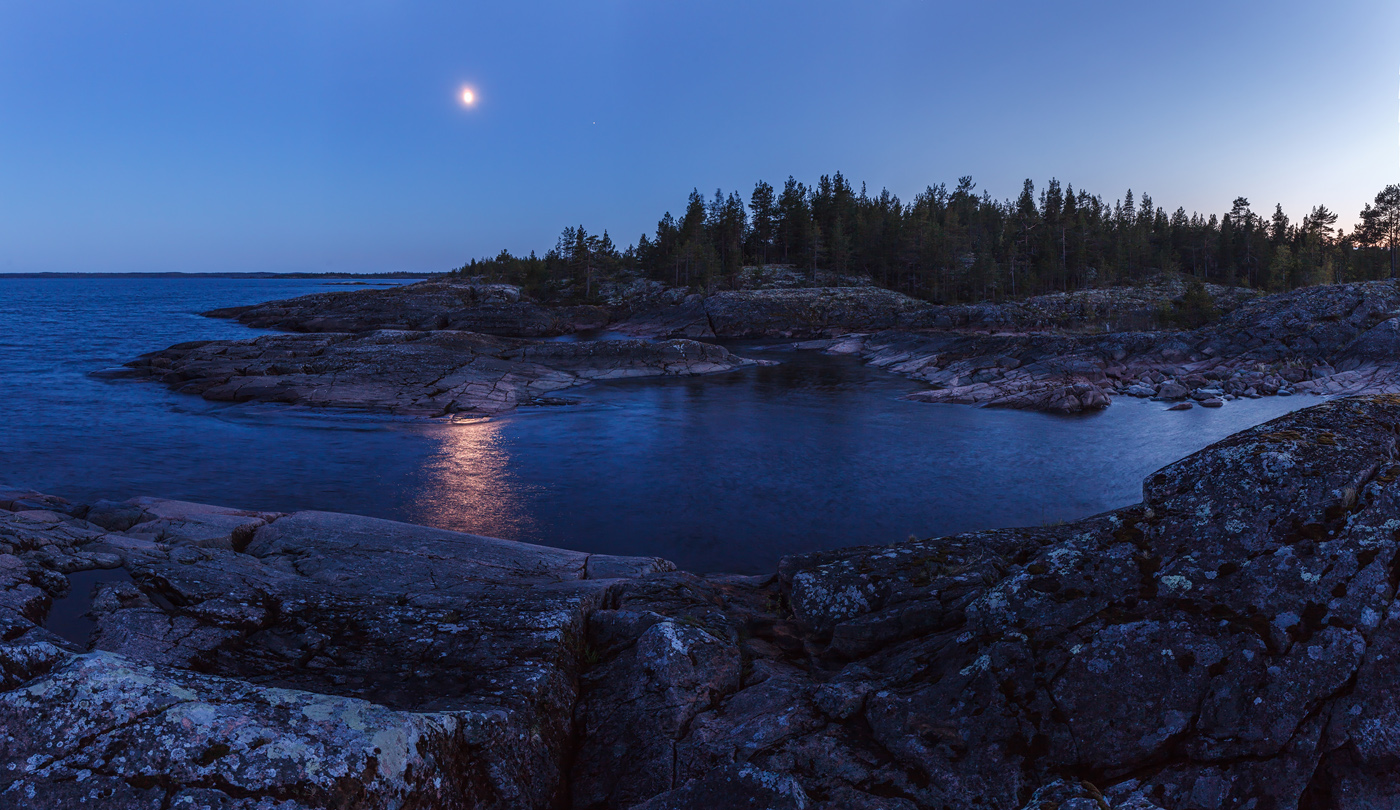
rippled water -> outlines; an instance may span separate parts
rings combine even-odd
[[[1075,418],[900,401],[919,384],[841,358],[749,346],[741,350],[783,363],[701,378],[610,382],[564,392],[585,402],[470,423],[442,424],[266,405],[217,405],[146,382],[96,380],[89,373],[180,341],[251,336],[259,333],[231,322],[198,317],[203,310],[343,288],[316,281],[276,279],[0,278],[0,414],[0,486],[25,487],[81,500],[151,495],[265,510],[318,509],[351,512],[597,552],[661,555],[691,570],[767,571],[785,553],[986,528],[1069,520],[1138,501],[1144,475],[1221,437],[1317,400],[1301,397],[1232,402],[1221,409],[1168,413],[1159,404],[1123,399],[1101,414]]]

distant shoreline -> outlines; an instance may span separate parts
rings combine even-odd
[[[293,279],[364,279],[381,278],[404,279],[425,279],[441,274],[433,273],[389,272],[371,273],[328,272],[324,273],[298,272],[279,273],[271,272],[57,272],[22,272],[18,273],[0,273],[0,278],[72,278],[95,277],[156,278],[221,278],[254,279],[284,278]]]

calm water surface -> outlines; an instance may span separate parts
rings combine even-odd
[[[1318,400],[1300,397],[1231,402],[1221,409],[1166,413],[1160,404],[1123,399],[1100,414],[1074,418],[899,401],[920,384],[839,358],[750,346],[740,351],[783,361],[776,366],[692,379],[620,381],[565,392],[584,401],[580,406],[542,409],[471,423],[443,424],[277,406],[211,404],[148,382],[100,380],[89,374],[180,341],[259,335],[235,323],[198,317],[201,310],[345,288],[307,279],[0,279],[0,414],[0,486],[25,487],[81,500],[151,495],[266,510],[322,509],[363,514],[597,552],[664,556],[691,570],[767,571],[785,553],[986,528],[1069,520],[1136,502],[1147,473],[1236,431]]]

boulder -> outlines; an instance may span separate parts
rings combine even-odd
[[[1157,389],[1156,398],[1167,401],[1171,401],[1184,399],[1190,396],[1190,389],[1180,384],[1173,381],[1168,381],[1161,384]]]

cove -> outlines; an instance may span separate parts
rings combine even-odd
[[[0,279],[0,343],[10,382],[0,390],[6,420],[0,427],[0,483],[86,500],[150,495],[266,510],[324,509],[423,523],[444,528],[602,553],[663,556],[690,571],[768,572],[783,555],[864,543],[881,543],[988,528],[1065,522],[1138,501],[1147,473],[1244,428],[1318,401],[1310,396],[1233,401],[1221,409],[1166,413],[1162,404],[1122,398],[1100,414],[1071,417],[903,401],[920,384],[843,358],[750,344],[730,345],[740,355],[780,361],[776,365],[696,378],[618,381],[569,391],[580,403],[452,424],[278,406],[214,404],[146,382],[96,380],[90,373],[181,341],[249,337],[265,332],[197,316],[200,311],[339,288],[316,280],[258,279]]]

